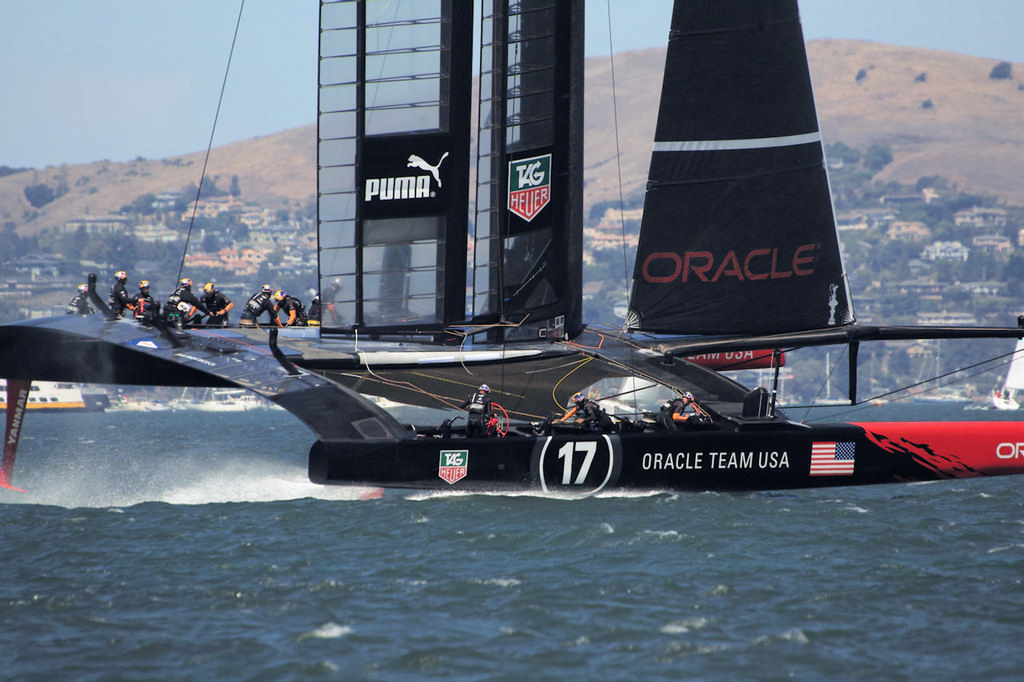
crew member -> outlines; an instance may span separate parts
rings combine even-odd
[[[159,305],[150,292],[150,284],[149,280],[141,280],[139,284],[139,290],[133,297],[133,309],[136,319],[146,323],[151,323],[158,317],[160,310]]]
[[[213,282],[207,282],[202,289],[204,293],[201,299],[202,304],[209,313],[206,324],[224,326],[228,325],[228,313],[235,306],[222,292],[218,290]]]
[[[325,304],[326,314],[323,319],[328,324],[340,325],[343,320],[342,316],[338,309],[338,304],[340,300],[343,288],[343,283],[341,278],[335,278],[328,289],[324,298]]]
[[[89,304],[88,295],[88,284],[81,284],[78,288],[75,296],[71,298],[66,306],[66,314],[91,315],[94,311]]]
[[[126,289],[127,275],[125,271],[117,271],[114,276],[114,283],[111,288],[109,299],[109,306],[112,312],[119,317],[123,317],[126,310],[134,310],[133,297],[127,293]]]
[[[488,384],[483,384],[461,404],[460,408],[468,408],[468,419],[466,433],[466,437],[485,437],[489,435],[487,427],[492,417],[492,408],[489,394],[490,390]]]
[[[694,396],[689,392],[685,392],[681,396],[674,399],[666,406],[670,414],[672,424],[679,428],[687,423],[708,416],[696,402]]]
[[[278,314],[285,314],[287,317],[282,326],[306,326],[308,322],[304,306],[298,298],[287,294],[281,290],[277,290],[274,295],[274,303]]]
[[[268,314],[270,319],[269,324],[277,326],[282,326],[277,316],[273,298],[273,288],[268,284],[264,284],[259,292],[250,297],[241,313],[240,324],[247,327],[258,326],[259,317],[265,312]]]
[[[590,431],[611,431],[612,423],[611,418],[607,415],[597,402],[585,397],[582,393],[576,392],[568,403],[568,409],[564,415],[555,421],[560,422],[565,422],[572,419],[584,429]]]
[[[311,326],[320,326],[322,313],[321,306],[321,302],[319,294],[312,299],[308,315],[308,324]]]
[[[204,315],[209,313],[200,300],[192,291],[192,280],[184,277],[169,297],[165,309],[169,318],[174,316],[175,311],[179,312],[178,320],[182,327],[197,319],[197,312],[201,311]]]

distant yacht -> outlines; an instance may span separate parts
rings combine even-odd
[[[63,411],[96,412],[103,411],[110,406],[109,398],[105,392],[93,392],[83,393],[79,385],[70,383],[58,382],[37,381],[32,383],[27,405],[27,409],[34,411]],[[6,380],[0,380],[0,410],[7,410],[7,387]]]

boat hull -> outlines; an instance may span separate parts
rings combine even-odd
[[[325,484],[369,484],[387,487],[476,491],[531,491],[585,494],[618,490],[673,491],[749,491],[924,481],[1024,473],[1024,424],[994,422],[962,423],[907,423],[899,422],[809,426],[789,423],[768,423],[740,431],[661,431],[614,434],[563,433],[546,436],[515,436],[479,439],[430,437],[381,443],[317,442],[310,451],[309,472],[312,481]]]

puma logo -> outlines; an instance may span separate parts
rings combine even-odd
[[[438,188],[442,188],[442,183],[439,176],[439,168],[449,153],[445,152],[438,161],[436,165],[431,165],[420,156],[413,154],[409,156],[407,166],[419,169],[430,173],[436,181]]]

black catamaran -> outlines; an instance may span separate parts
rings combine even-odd
[[[318,483],[474,490],[751,490],[898,482],[1024,473],[1024,423],[849,423],[809,425],[788,420],[764,387],[751,391],[691,359],[735,351],[777,358],[779,348],[845,343],[851,356],[850,401],[856,400],[856,349],[866,340],[1018,336],[1018,328],[871,327],[857,324],[839,248],[796,0],[676,0],[670,31],[664,80],[626,330],[609,332],[583,326],[581,308],[582,270],[583,1],[579,0],[485,0],[480,10],[456,0],[321,1],[318,122],[319,284],[325,312],[316,336],[260,329],[186,328],[116,319],[94,294],[99,315],[50,318],[0,325],[0,376],[8,378],[8,434],[1,483],[10,487],[20,418],[19,394],[34,380],[247,388],[290,410],[317,435],[309,454],[309,477]],[[602,382],[629,382],[695,398],[703,414],[682,426],[636,413],[593,431],[549,420],[573,394]],[[456,419],[429,426],[406,426],[366,396],[454,411],[482,383],[507,423],[487,437],[470,437]]]

